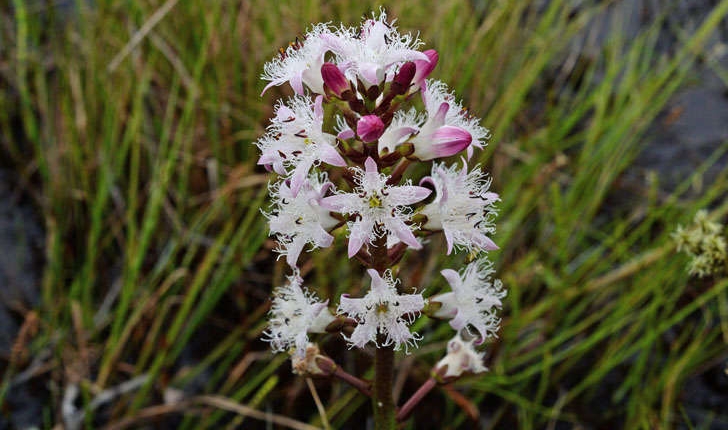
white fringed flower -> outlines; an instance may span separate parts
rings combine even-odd
[[[480,337],[477,343],[482,343],[488,336],[495,335],[501,321],[496,315],[496,310],[502,306],[501,300],[506,294],[499,279],[491,281],[491,276],[494,272],[492,264],[483,258],[470,263],[464,270],[462,274],[450,269],[441,270],[441,274],[445,277],[453,291],[432,297],[428,300],[433,303],[441,303],[441,307],[433,316],[440,318],[451,318],[450,324],[455,330],[468,329],[470,325],[476,329]]]
[[[313,102],[308,96],[296,96],[288,100],[288,104],[279,103],[276,107],[275,116],[266,134],[255,144],[261,149],[261,156],[257,163],[261,165],[271,166],[279,174],[289,176],[291,181],[291,189],[295,195],[306,179],[312,167],[322,162],[336,166],[345,166],[346,162],[336,149],[336,137],[323,131],[324,112],[322,106],[323,96],[318,96]]]
[[[271,235],[277,234],[280,247],[278,251],[285,256],[290,267],[295,268],[299,256],[305,245],[310,243],[313,247],[329,247],[333,241],[333,237],[327,232],[339,222],[329,215],[329,211],[320,206],[323,197],[329,188],[333,187],[325,174],[311,174],[296,195],[284,180],[269,187],[273,203],[272,213],[264,214],[269,218],[270,231]]]
[[[303,281],[297,273],[288,278],[287,284],[274,290],[272,307],[269,313],[269,326],[265,333],[264,340],[269,341],[274,352],[282,352],[294,346],[297,354],[304,354],[308,341],[308,333],[324,333],[325,329],[335,318],[327,308],[328,300],[321,302],[311,293],[301,287]]]
[[[338,313],[344,313],[356,320],[358,324],[349,338],[344,337],[350,345],[362,348],[368,343],[372,342],[379,347],[393,345],[396,351],[404,344],[406,348],[415,344],[421,338],[415,333],[410,332],[408,325],[412,323],[424,306],[424,300],[421,294],[398,294],[396,287],[398,280],[393,280],[391,271],[387,270],[382,278],[374,268],[366,271],[372,279],[370,291],[362,298],[350,298],[347,294],[342,295],[338,309]],[[377,340],[378,333],[386,338],[381,344]]]
[[[468,173],[464,161],[462,170],[454,166],[446,167],[442,164],[434,164],[432,168],[432,175],[421,182],[430,182],[435,189],[436,195],[435,199],[423,208],[421,213],[427,216],[428,220],[423,228],[431,230],[442,230],[446,238],[449,255],[453,248],[462,248],[469,251],[495,250],[499,247],[487,236],[495,233],[495,226],[493,220],[496,214],[495,204],[499,199],[496,193],[488,191],[490,182],[478,167]]]
[[[331,31],[326,24],[321,23],[316,25],[306,33],[303,40],[292,44],[276,58],[265,64],[262,79],[271,82],[264,88],[263,93],[273,86],[277,86],[288,82],[297,94],[304,95],[304,84],[315,93],[323,95],[323,80],[321,74],[321,67],[324,63],[326,53],[333,47],[337,45],[336,40],[338,36]]]
[[[447,365],[446,372],[440,376],[445,378],[454,377],[458,377],[467,372],[475,374],[489,370],[483,365],[484,353],[477,352],[474,348],[473,341],[464,341],[458,332],[455,337],[448,342],[447,351],[447,355],[435,365],[435,369],[441,369]]]
[[[422,246],[412,232],[412,226],[407,225],[412,216],[411,209],[407,206],[421,201],[432,192],[426,188],[412,185],[392,186],[386,184],[388,177],[378,172],[376,162],[370,157],[365,162],[365,170],[354,168],[356,187],[351,193],[342,193],[327,197],[322,200],[322,206],[336,212],[347,214],[357,214],[356,220],[348,223],[349,233],[348,256],[353,257],[365,243],[371,244],[377,237],[393,235],[414,249],[420,249]]]
[[[358,34],[355,29],[342,27],[337,33],[341,45],[333,51],[337,54],[339,68],[343,70],[348,79],[355,83],[360,77],[366,86],[377,85],[392,78],[398,66],[405,62],[418,60],[430,63],[430,58],[424,53],[417,50],[423,43],[417,38],[409,34],[400,34],[394,24],[386,21],[387,17],[385,12],[381,11],[380,16],[364,21]]]

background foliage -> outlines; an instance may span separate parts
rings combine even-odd
[[[300,428],[322,424],[304,380],[291,376],[285,355],[272,355],[260,340],[271,288],[282,281],[285,269],[275,258],[260,209],[265,206],[267,175],[254,165],[258,150],[250,143],[263,133],[275,99],[290,90],[277,88],[260,98],[262,65],[315,21],[355,23],[380,5],[370,1],[124,1],[14,2],[0,7],[0,164],[14,173],[16,187],[33,202],[46,231],[39,305],[16,316],[26,324],[3,362],[2,414],[9,421],[20,408],[12,397],[18,386],[31,383],[33,396],[43,405],[42,427],[62,422],[105,428],[178,428],[265,427],[262,421],[290,416]],[[670,18],[672,3],[645,17],[636,35],[626,34],[620,15],[608,15],[615,2],[548,2],[439,0],[419,2],[393,1],[386,7],[402,31],[418,31],[428,47],[441,52],[433,77],[447,81],[494,136],[477,161],[486,165],[502,198],[496,240],[502,250],[490,253],[508,290],[499,342],[488,345],[488,373],[432,393],[409,427],[556,428],[561,425],[594,428],[655,428],[728,426],[728,381],[714,387],[723,397],[704,403],[685,390],[697,378],[721,381],[728,356],[728,279],[689,279],[684,258],[675,252],[670,233],[703,207],[720,219],[728,209],[726,171],[700,181],[728,148],[723,142],[674,186],[664,186],[660,170],[645,176],[635,163],[654,119],[671,120],[663,111],[670,98],[694,79],[696,60],[719,76],[727,76],[706,47],[728,12],[728,1],[719,2],[691,29],[679,28]],[[338,245],[310,255],[302,271],[321,296],[362,287],[363,276]],[[423,381],[453,332],[449,326],[422,318],[417,327],[429,345],[400,360],[398,391],[404,399]],[[321,380],[316,384],[332,428],[361,426],[370,408],[364,397],[342,385]],[[462,263],[437,251],[407,258],[403,277],[434,292],[445,286],[437,270]],[[366,374],[369,364],[332,337],[322,345],[354,374]],[[583,43],[599,23],[599,44]],[[481,411],[476,425],[466,414],[472,407]]]

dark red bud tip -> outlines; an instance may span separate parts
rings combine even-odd
[[[411,62],[407,62],[402,65],[393,80],[392,89],[397,95],[405,94],[409,88],[417,70],[415,63]]]
[[[321,67],[321,73],[324,83],[329,90],[338,97],[341,97],[342,93],[350,89],[350,85],[344,74],[339,69],[334,63],[324,63]]]
[[[414,62],[407,62],[401,66],[399,70],[394,79],[398,83],[405,86],[409,86],[416,72],[416,66]]]

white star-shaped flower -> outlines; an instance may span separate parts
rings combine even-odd
[[[269,341],[274,352],[282,352],[294,346],[297,354],[304,354],[308,341],[308,333],[324,333],[325,329],[335,318],[327,308],[328,300],[324,302],[317,301],[316,296],[301,287],[303,281],[297,273],[288,278],[287,284],[274,290],[272,307],[269,313],[269,326],[265,334],[264,340]]]
[[[256,144],[261,151],[261,156],[257,163],[261,165],[271,166],[276,173],[290,177],[291,183],[291,190],[296,194],[308,175],[312,167],[322,162],[336,166],[345,166],[346,162],[336,149],[336,137],[323,131],[324,114],[322,104],[323,96],[318,96],[313,102],[308,96],[296,96],[288,100],[288,104],[279,103],[276,107],[275,115],[267,132]]]
[[[322,206],[336,212],[347,214],[357,214],[356,220],[348,223],[349,231],[348,257],[354,256],[365,243],[371,244],[375,239],[384,235],[393,235],[414,249],[418,249],[422,247],[412,232],[413,226],[408,225],[412,215],[411,209],[407,206],[421,201],[431,193],[429,189],[413,185],[391,186],[386,184],[388,177],[379,173],[376,162],[370,156],[365,162],[365,170],[354,168],[356,187],[351,193],[342,193],[327,197],[322,200]]]
[[[433,316],[440,318],[451,318],[450,324],[456,331],[465,328],[469,330],[468,326],[474,327],[479,334],[478,344],[482,343],[487,336],[494,335],[498,328],[500,320],[495,313],[497,308],[503,306],[501,300],[506,294],[499,279],[491,281],[491,276],[494,271],[492,264],[483,259],[474,261],[467,266],[461,275],[450,269],[441,270],[441,274],[446,278],[452,289],[451,292],[438,295],[430,298],[430,302],[441,303],[441,307]]]
[[[272,86],[278,86],[288,81],[296,93],[300,95],[304,94],[304,84],[315,93],[323,95],[323,79],[321,75],[321,67],[324,63],[326,53],[337,45],[338,36],[328,28],[326,24],[321,23],[316,25],[306,33],[303,41],[297,41],[281,52],[280,56],[265,64],[262,79],[271,82],[264,88],[263,93]]]
[[[270,193],[273,203],[272,213],[264,214],[269,218],[270,233],[278,235],[278,241],[281,247],[278,251],[286,257],[287,263],[294,269],[301,252],[306,244],[312,244],[313,248],[330,246],[334,239],[327,231],[335,226],[338,222],[335,218],[331,217],[328,210],[320,206],[323,197],[329,188],[333,187],[332,183],[328,182],[325,174],[311,175],[295,195],[285,180],[270,186]]]
[[[435,189],[436,195],[435,199],[423,208],[421,213],[427,216],[428,222],[422,227],[431,230],[442,230],[446,238],[449,255],[453,248],[462,248],[469,251],[494,250],[499,248],[487,235],[495,233],[495,226],[493,220],[497,213],[494,204],[500,199],[496,193],[488,191],[490,182],[478,167],[469,173],[465,165],[459,171],[456,166],[446,167],[441,164],[433,164],[432,175],[421,182],[430,182]]]
[[[343,70],[348,79],[355,83],[360,77],[367,86],[377,85],[393,77],[398,66],[405,62],[418,60],[427,62],[431,61],[429,56],[417,50],[422,43],[418,38],[408,34],[400,34],[394,24],[386,21],[387,17],[385,12],[381,11],[379,17],[364,21],[359,31],[349,28],[341,28],[337,33],[341,45],[331,50],[337,54],[339,67]]]
[[[398,280],[393,280],[390,270],[385,271],[382,278],[374,268],[367,271],[372,280],[369,292],[362,298],[351,298],[345,294],[341,296],[338,312],[343,313],[356,320],[358,324],[349,338],[344,337],[350,345],[362,348],[369,342],[373,342],[377,347],[394,345],[396,351],[404,344],[406,348],[411,345],[415,345],[420,338],[416,333],[410,332],[408,325],[412,323],[424,306],[424,300],[421,294],[398,294],[396,287]],[[384,337],[384,341],[380,344],[377,340],[378,333]]]

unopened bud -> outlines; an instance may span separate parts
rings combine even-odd
[[[321,67],[321,74],[325,87],[331,94],[335,95],[339,98],[343,98],[342,95],[345,92],[350,90],[350,85],[345,76],[335,64],[331,63],[324,63]]]
[[[408,90],[416,73],[417,68],[414,62],[407,62],[402,65],[397,73],[394,78],[392,83],[391,90],[394,94],[399,95],[405,94]]]
[[[375,141],[383,134],[385,127],[381,119],[375,115],[366,115],[359,119],[357,126],[357,134],[363,142],[367,143]]]

